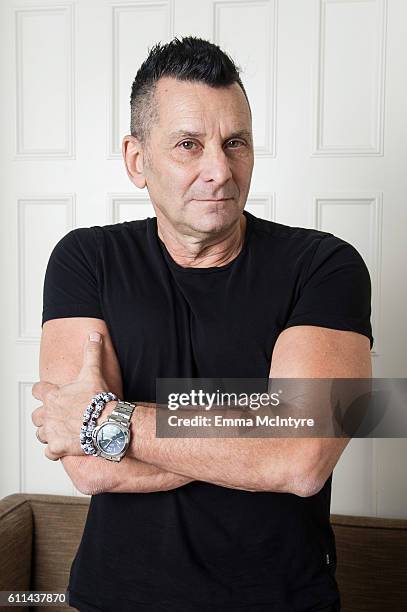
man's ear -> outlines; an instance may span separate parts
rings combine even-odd
[[[144,174],[144,164],[143,149],[139,140],[135,137],[131,135],[127,135],[123,138],[122,147],[122,151],[127,173],[130,179],[138,188],[143,189],[146,185],[146,180]]]

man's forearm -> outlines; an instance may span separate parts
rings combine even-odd
[[[117,493],[128,493],[139,492],[143,493],[169,490],[177,488],[194,480],[182,475],[173,473],[166,470],[130,457],[125,457],[117,464],[100,457],[80,456],[66,456],[61,459],[64,468],[76,488],[84,494],[93,495],[106,492]]]
[[[296,493],[302,495],[304,491],[312,491],[314,475],[311,468],[316,463],[315,450],[315,441],[311,439],[271,438],[156,438],[156,405],[137,402],[137,406],[132,417],[132,436],[128,456],[196,480],[200,480],[226,487],[251,491],[267,491]]]

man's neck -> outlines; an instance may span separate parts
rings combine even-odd
[[[222,266],[227,264],[237,257],[243,247],[246,228],[246,217],[242,214],[233,226],[226,232],[209,239],[205,238],[201,239],[190,235],[185,235],[177,232],[171,225],[161,222],[157,216],[157,224],[158,236],[164,244],[168,252],[174,261],[182,267],[205,268]]]

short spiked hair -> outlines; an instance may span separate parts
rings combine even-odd
[[[133,82],[130,101],[131,109],[131,117],[130,130],[132,135],[137,137],[142,142],[146,141],[153,122],[157,119],[158,111],[154,99],[155,88],[159,79],[167,76],[186,81],[202,82],[212,87],[226,87],[236,82],[241,88],[249,105],[246,92],[239,75],[239,69],[229,55],[222,51],[220,47],[206,40],[195,37],[185,37],[180,39],[176,38],[163,45],[159,43],[152,47],[148,56],[139,69]]]

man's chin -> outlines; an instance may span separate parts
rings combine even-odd
[[[217,202],[196,202],[197,209],[192,215],[190,209],[187,222],[190,227],[196,231],[200,231],[204,233],[216,233],[231,226],[240,216],[240,212],[234,206],[230,207],[231,202],[226,202],[225,200],[224,205]],[[229,206],[224,206],[229,203]]]

